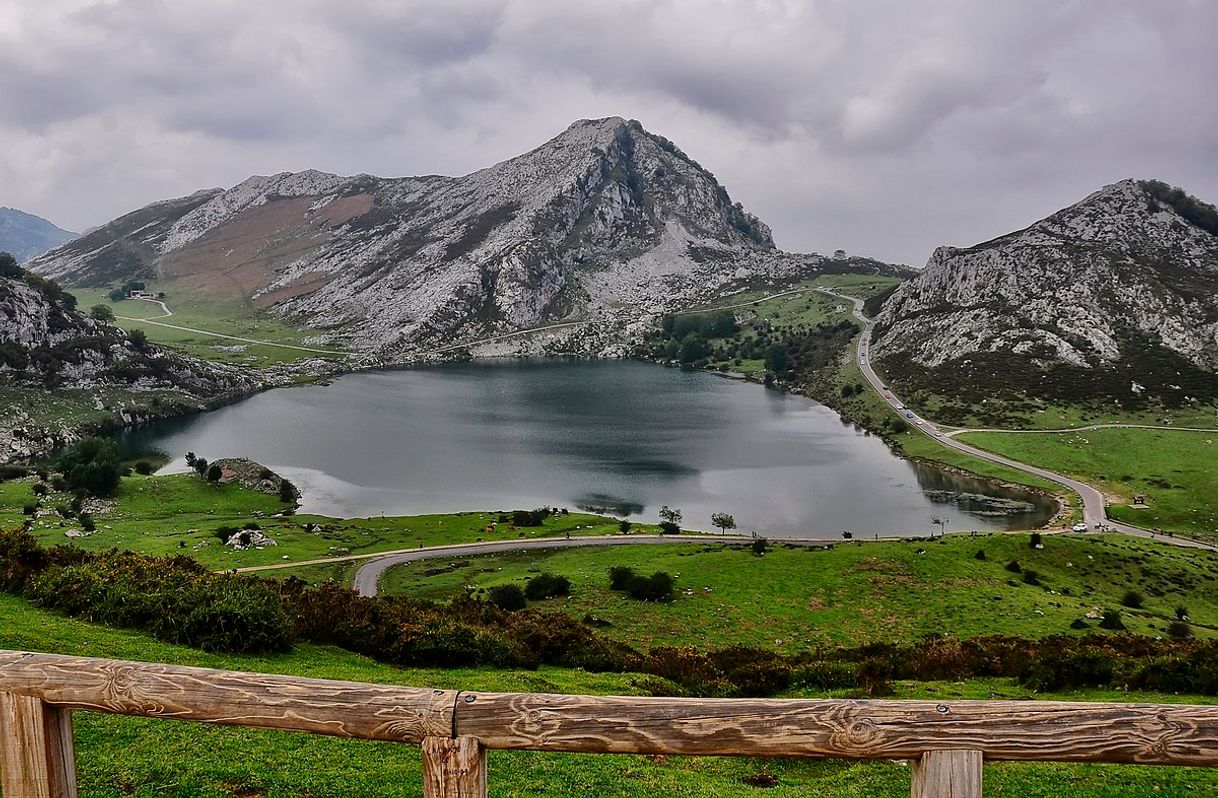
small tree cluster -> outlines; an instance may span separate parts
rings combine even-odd
[[[621,566],[609,568],[610,589],[624,591],[633,599],[668,603],[673,597],[674,579],[667,572],[655,572],[650,577],[637,574],[632,568]]]

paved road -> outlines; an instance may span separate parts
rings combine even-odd
[[[1033,434],[1081,432],[1100,429],[1143,429],[1177,431],[1218,433],[1218,429],[1161,425],[1151,425],[1116,423],[1109,423],[1070,428],[1042,429],[1012,429],[990,428],[955,428],[945,433],[948,438],[965,433],[982,432],[995,432],[1007,434]]]
[[[353,587],[363,596],[375,596],[381,576],[388,569],[397,565],[429,559],[459,557],[513,551],[598,546],[693,543],[704,544],[722,542],[752,542],[752,538],[743,536],[683,536],[628,535],[624,536],[592,536],[569,538],[543,538],[527,540],[510,540],[423,548],[385,556],[379,556],[361,567],[356,573]],[[819,545],[824,541],[807,541]]]
[[[1082,497],[1084,521],[1092,530],[1102,526],[1130,535],[1159,540],[1178,546],[1218,551],[1218,547],[1184,538],[1158,535],[1147,530],[1110,520],[1107,516],[1104,496],[1100,491],[1085,483],[1051,471],[1007,458],[969,445],[948,436],[932,422],[918,417],[905,407],[901,401],[874,372],[869,361],[870,343],[875,322],[863,313],[864,300],[821,287],[817,290],[853,303],[853,314],[866,325],[857,345],[857,356],[860,369],[868,382],[895,412],[904,417],[914,429],[943,445],[975,457],[1023,471],[1061,485]]]

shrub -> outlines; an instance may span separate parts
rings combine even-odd
[[[293,483],[286,479],[281,479],[279,487],[279,498],[281,502],[288,503],[294,503],[300,495],[299,491]]]
[[[1023,583],[1034,586],[1040,586],[1041,584],[1037,572],[1030,570],[1026,570],[1023,572],[1022,579]]]
[[[513,584],[493,586],[488,592],[490,602],[502,610],[512,611],[524,609],[527,605],[525,592],[520,586]]]
[[[38,508],[38,503],[28,502],[23,504],[22,513],[27,516],[31,516],[35,514]]]
[[[87,532],[91,532],[96,530],[96,526],[94,521],[89,513],[80,513],[78,519],[83,530]]]
[[[1103,611],[1099,625],[1102,629],[1117,631],[1125,630],[1126,628],[1121,618],[1119,610],[1107,609]]]
[[[1014,560],[1010,560],[1005,566],[1005,569],[1010,572],[1015,573],[1022,573],[1022,568],[1018,562]]]
[[[974,559],[979,560],[986,560],[987,558],[984,550],[978,550],[974,555]]]
[[[1079,618],[1071,622],[1070,627],[1072,629],[1079,630],[1088,629],[1089,627],[1088,623],[1083,619]]]
[[[1183,621],[1188,620],[1189,616],[1188,608],[1184,605],[1176,606],[1175,615],[1176,619]]]
[[[31,489],[36,496],[46,496],[50,492],[50,488],[46,483],[40,482],[33,485]]]
[[[659,524],[661,535],[675,535],[680,534],[681,530],[678,524],[668,521],[661,521]]]
[[[674,580],[670,575],[664,572],[656,572],[649,577],[645,577],[635,574],[631,576],[626,585],[625,590],[633,599],[660,602],[668,602],[672,600]]]
[[[234,535],[240,532],[239,528],[232,526],[221,526],[216,529],[214,533],[217,538],[223,543],[227,544],[228,540]]]
[[[57,468],[62,472],[67,488],[83,490],[98,496],[107,496],[112,494],[118,486],[120,477],[118,450],[117,445],[111,440],[93,437],[83,439],[68,450],[57,463]]]
[[[141,475],[149,475],[153,473],[154,467],[152,463],[146,460],[139,460],[134,465],[135,472]]]
[[[610,590],[625,590],[631,579],[636,575],[632,568],[625,566],[615,566],[609,568],[610,586]]]
[[[1041,533],[1035,531],[1030,534],[1029,547],[1035,549],[1043,546]]]
[[[627,520],[624,519],[619,522],[618,526],[619,530],[622,534],[628,534],[631,529],[631,523]]]
[[[29,470],[21,466],[5,465],[0,465],[0,482],[23,478],[29,475]]]
[[[543,573],[527,581],[524,593],[529,600],[542,600],[555,597],[570,595],[571,581],[566,577],[548,573]]]
[[[531,527],[541,526],[546,518],[551,514],[551,508],[542,508],[534,510],[514,510],[511,515],[511,523],[516,526]]]
[[[1193,633],[1189,624],[1182,620],[1172,620],[1167,627],[1167,632],[1170,637],[1177,639],[1184,639],[1192,637]]]
[[[753,540],[750,547],[753,554],[757,556],[763,556],[767,551],[769,546],[768,539],[761,537]]]
[[[1138,609],[1142,607],[1144,600],[1142,594],[1134,590],[1130,590],[1125,592],[1121,600],[1122,605],[1129,608]]]

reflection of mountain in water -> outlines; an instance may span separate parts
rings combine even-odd
[[[645,509],[644,505],[635,501],[600,493],[589,493],[579,497],[575,502],[577,508],[583,511],[600,514],[606,514],[624,518],[633,515],[641,515]]]
[[[1029,527],[1042,525],[1056,511],[1056,502],[1050,497],[1028,490],[995,486],[993,483],[949,472],[921,463],[914,463],[915,471],[920,488],[927,499],[936,504],[950,505],[970,515],[1026,521]]]
[[[970,493],[932,490],[923,492],[930,501],[936,504],[952,504],[962,510],[972,514],[990,517],[1002,517],[1024,513],[1034,513],[1037,508],[1032,502]]]

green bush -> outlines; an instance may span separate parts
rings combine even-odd
[[[488,592],[489,599],[493,604],[501,609],[509,611],[524,609],[527,605],[525,592],[520,586],[513,584],[493,586]]]
[[[1103,611],[1099,625],[1099,627],[1106,630],[1119,631],[1125,630],[1126,628],[1121,618],[1119,610],[1107,609]]]
[[[543,573],[527,581],[524,592],[528,600],[542,600],[560,596],[570,595],[571,585],[570,580],[566,577],[548,573]]]
[[[1121,604],[1126,607],[1134,609],[1139,609],[1143,606],[1144,598],[1140,592],[1133,590],[1129,590],[1124,593],[1121,600]]]
[[[672,600],[674,579],[666,572],[657,572],[648,577],[634,575],[628,580],[625,590],[633,599],[657,602],[668,602]]]
[[[139,460],[134,465],[135,472],[141,475],[151,475],[155,469],[153,464],[146,460]]]
[[[609,568],[610,586],[610,590],[625,590],[630,580],[636,575],[632,568],[625,566],[615,566]]]
[[[66,487],[72,490],[83,490],[95,496],[109,496],[118,488],[120,473],[118,448],[114,441],[101,438],[91,437],[80,441],[69,449],[58,461],[57,468],[63,475]]]

